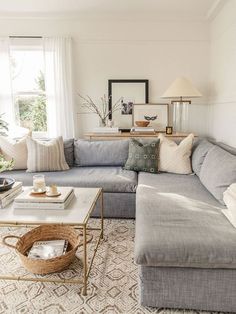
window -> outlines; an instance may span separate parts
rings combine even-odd
[[[15,118],[18,125],[31,129],[32,131],[41,135],[45,135],[47,131],[46,97],[45,92],[44,65],[44,58],[43,53],[42,40],[38,38],[12,38],[10,48],[11,68],[12,86],[15,109]]]

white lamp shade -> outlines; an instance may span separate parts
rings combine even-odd
[[[179,77],[181,78],[177,78],[170,86],[161,97],[164,98],[181,98],[179,97],[186,98],[194,98],[201,97],[202,95],[194,86],[192,82],[188,79],[184,77]]]

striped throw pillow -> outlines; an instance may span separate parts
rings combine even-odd
[[[27,163],[27,172],[51,171],[60,171],[67,170],[70,168],[66,162],[64,152],[63,138],[61,137],[51,140],[47,142],[41,142],[28,137],[26,141],[27,141],[28,156]]]

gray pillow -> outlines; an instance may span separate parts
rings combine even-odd
[[[64,141],[64,152],[66,161],[69,166],[69,167],[73,167],[74,165],[74,139],[67,139],[65,140]]]
[[[139,172],[141,171],[145,172],[156,173],[158,172],[158,153],[160,141],[160,139],[155,140],[150,143],[146,144],[144,144],[141,142],[135,139],[130,139],[129,148],[129,156],[127,161],[126,162],[124,169],[129,170],[131,170]]]
[[[202,139],[198,141],[193,145],[192,154],[192,159],[191,157],[192,164],[192,168],[195,173],[199,176],[200,175],[200,171],[205,158],[208,152],[214,145],[205,139]]]
[[[105,141],[97,141],[75,140],[74,144],[74,148],[75,166],[124,166],[125,163],[128,157],[128,153],[129,141],[127,140]]]
[[[201,168],[200,175],[200,179],[203,184],[211,193],[221,204],[225,205],[223,199],[223,193],[232,183],[236,183],[236,156],[215,145],[210,149],[206,156]]]

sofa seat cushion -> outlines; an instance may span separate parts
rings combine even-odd
[[[54,172],[40,172],[46,176],[46,185],[55,184],[61,186],[86,187],[102,187],[105,192],[119,192],[126,193],[135,192],[137,184],[137,175],[135,172],[123,170],[121,167],[74,167],[66,171]],[[36,173],[28,173],[24,171],[12,171],[4,174],[5,177],[12,177],[18,181],[22,181],[24,185],[32,186],[33,175]]]
[[[149,266],[182,267],[219,268],[236,268],[236,230],[221,212],[222,206],[206,189],[201,183],[197,175],[155,174],[140,173],[136,199],[136,228],[135,251],[135,260],[137,264]]]

